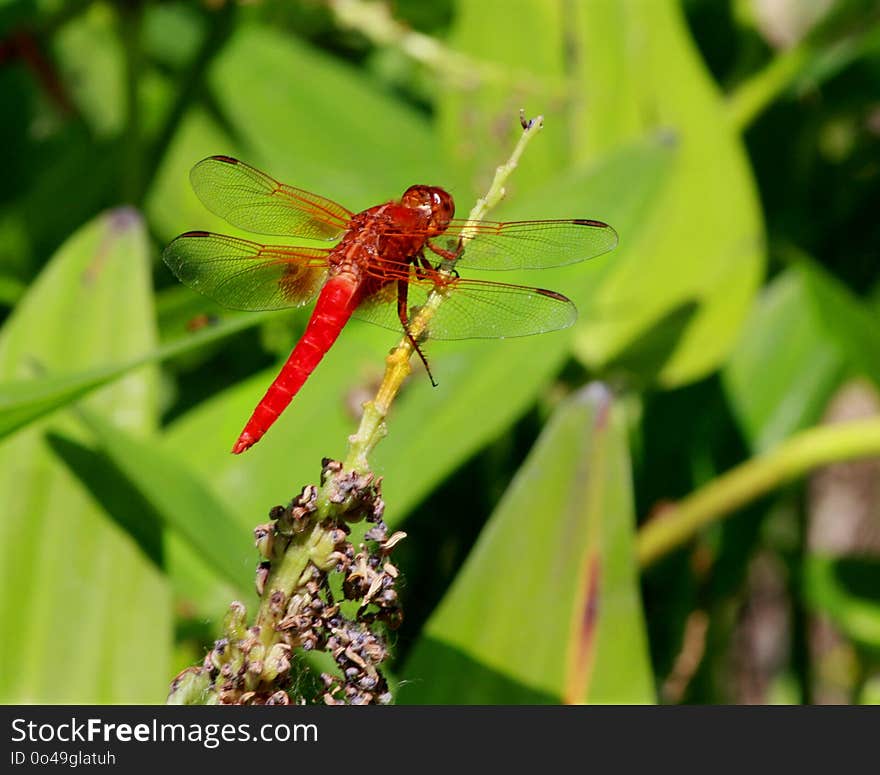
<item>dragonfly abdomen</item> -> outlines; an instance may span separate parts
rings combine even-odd
[[[298,392],[332,345],[351,316],[360,298],[360,284],[349,275],[338,275],[328,279],[321,292],[305,332],[253,413],[232,449],[232,453],[239,454],[258,442]]]

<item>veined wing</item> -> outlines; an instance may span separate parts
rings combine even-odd
[[[197,163],[190,172],[191,184],[199,198],[208,209],[235,226],[256,233],[313,239],[336,240],[345,231],[352,216],[350,211],[333,201],[307,191],[282,184],[270,176],[240,161],[228,156],[211,156]]]
[[[429,325],[429,339],[448,340],[483,338],[512,338],[559,330],[571,326],[577,318],[577,308],[568,298],[556,292],[540,288],[473,280],[454,279],[450,281],[449,295],[439,306]],[[396,283],[391,283],[378,294],[363,301],[354,314],[356,318],[400,332],[402,328],[397,314],[396,295]],[[433,287],[432,281],[411,280],[408,284],[407,306],[411,320],[419,306],[424,304]]]
[[[618,244],[618,235],[612,227],[600,221],[583,219],[499,222],[484,222],[471,226],[460,220],[454,220],[443,234],[429,241],[428,246],[435,245],[448,252],[457,252],[462,234],[473,234],[473,238],[465,242],[463,251],[456,263],[457,267],[491,270],[537,269],[566,265],[592,258],[612,250]]]
[[[321,288],[328,268],[328,250],[268,245],[262,245],[251,241],[203,231],[190,231],[172,241],[164,251],[163,259],[178,279],[191,288],[230,308],[245,310],[271,310],[300,306],[309,303]]]

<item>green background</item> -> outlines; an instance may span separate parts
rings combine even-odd
[[[557,289],[578,304],[579,321],[567,331],[515,340],[430,344],[435,390],[419,367],[396,402],[372,465],[382,478],[387,522],[409,534],[395,554],[403,572],[404,626],[393,637],[392,673],[400,703],[667,702],[869,702],[880,697],[880,469],[876,460],[845,464],[755,497],[644,571],[637,560],[637,527],[670,504],[821,421],[880,414],[880,18],[874,2],[663,0],[398,0],[391,6],[342,2],[0,2],[0,135],[5,158],[0,216],[0,702],[161,703],[176,672],[203,659],[233,598],[254,606],[252,528],[318,478],[322,457],[341,457],[395,335],[353,322],[264,440],[242,457],[227,451],[308,320],[308,310],[269,315],[228,312],[177,284],[159,257],[165,243],[188,228],[240,233],[205,210],[188,185],[190,166],[211,153],[236,156],[292,185],[322,193],[355,211],[395,197],[414,182],[441,185],[453,193],[463,217],[517,142],[519,109],[545,118],[492,218],[601,218],[619,231],[619,248],[584,265],[492,277]]]

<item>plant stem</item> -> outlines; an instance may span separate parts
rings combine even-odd
[[[701,528],[725,517],[744,505],[822,465],[859,458],[880,456],[880,418],[835,424],[809,429],[797,434],[771,451],[736,467],[662,512],[645,524],[638,533],[637,552],[640,565],[646,567],[693,536]]]
[[[738,132],[745,130],[764,109],[786,89],[811,59],[812,51],[805,42],[778,54],[764,68],[740,85],[729,97],[727,107],[728,116],[731,124]]]
[[[404,381],[411,371],[410,359],[415,351],[410,337],[404,336],[398,345],[386,359],[386,368],[384,376],[375,398],[364,405],[364,411],[358,431],[349,438],[349,451],[344,463],[344,469],[365,472],[369,470],[368,457],[376,445],[386,434],[385,420],[392,404]],[[543,117],[539,116],[527,123],[523,123],[524,130],[508,161],[498,167],[491,185],[486,195],[478,200],[468,217],[468,222],[477,225],[486,215],[505,195],[505,183],[515,168],[528,142],[543,128]],[[410,332],[412,339],[418,340],[428,330],[430,322],[440,305],[454,287],[454,281],[436,286],[411,321]],[[441,269],[440,273],[443,278],[452,281],[454,275],[450,267]],[[462,234],[462,249],[474,235],[465,228]]]
[[[293,539],[280,560],[273,565],[270,590],[282,592],[285,608],[292,592],[300,585],[301,578],[311,562],[322,568],[325,564],[327,556],[333,551],[334,547],[330,532],[320,518],[315,520],[310,530],[298,535]],[[259,639],[267,648],[272,645],[276,638],[276,624],[283,614],[283,608],[280,612],[272,605],[271,594],[262,598],[255,623],[260,629]]]
[[[431,36],[415,31],[395,19],[385,3],[360,0],[329,0],[329,4],[339,24],[344,27],[356,30],[377,46],[395,47],[413,60],[429,68],[435,73],[461,88],[473,88],[483,83],[499,83],[511,88],[515,87],[539,95],[546,100],[565,97],[569,90],[564,82],[538,76],[525,70],[504,68],[494,63],[477,59],[447,47]]]

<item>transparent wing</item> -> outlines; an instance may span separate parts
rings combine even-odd
[[[539,288],[481,281],[456,279],[451,281],[449,295],[440,305],[429,326],[429,339],[448,340],[483,338],[507,338],[525,336],[568,328],[577,318],[576,306],[566,297],[553,291]],[[397,312],[397,285],[395,281],[362,303],[355,313],[356,318],[399,332],[403,330]],[[407,305],[411,319],[416,309],[424,303],[433,286],[431,282],[411,280],[408,284]]]
[[[328,250],[263,245],[243,239],[201,231],[192,231],[181,235],[170,243],[163,253],[164,261],[179,280],[194,290],[229,308],[245,310],[269,310],[301,306],[311,301],[322,286],[328,266]]]
[[[255,233],[290,236],[312,239],[335,240],[344,232],[352,216],[351,212],[333,201],[307,191],[285,185],[266,174],[240,161],[228,156],[211,156],[194,165],[190,175],[191,183],[196,193],[207,208],[235,226]]]
[[[469,231],[475,236],[465,244],[463,253],[456,262],[456,266],[490,270],[536,269],[554,267],[579,262],[608,252],[618,244],[618,235],[612,227],[600,221],[581,219],[501,222],[483,222],[469,228],[464,221],[454,220],[443,234],[429,241],[428,246],[434,245],[447,252],[457,252],[461,235]]]

